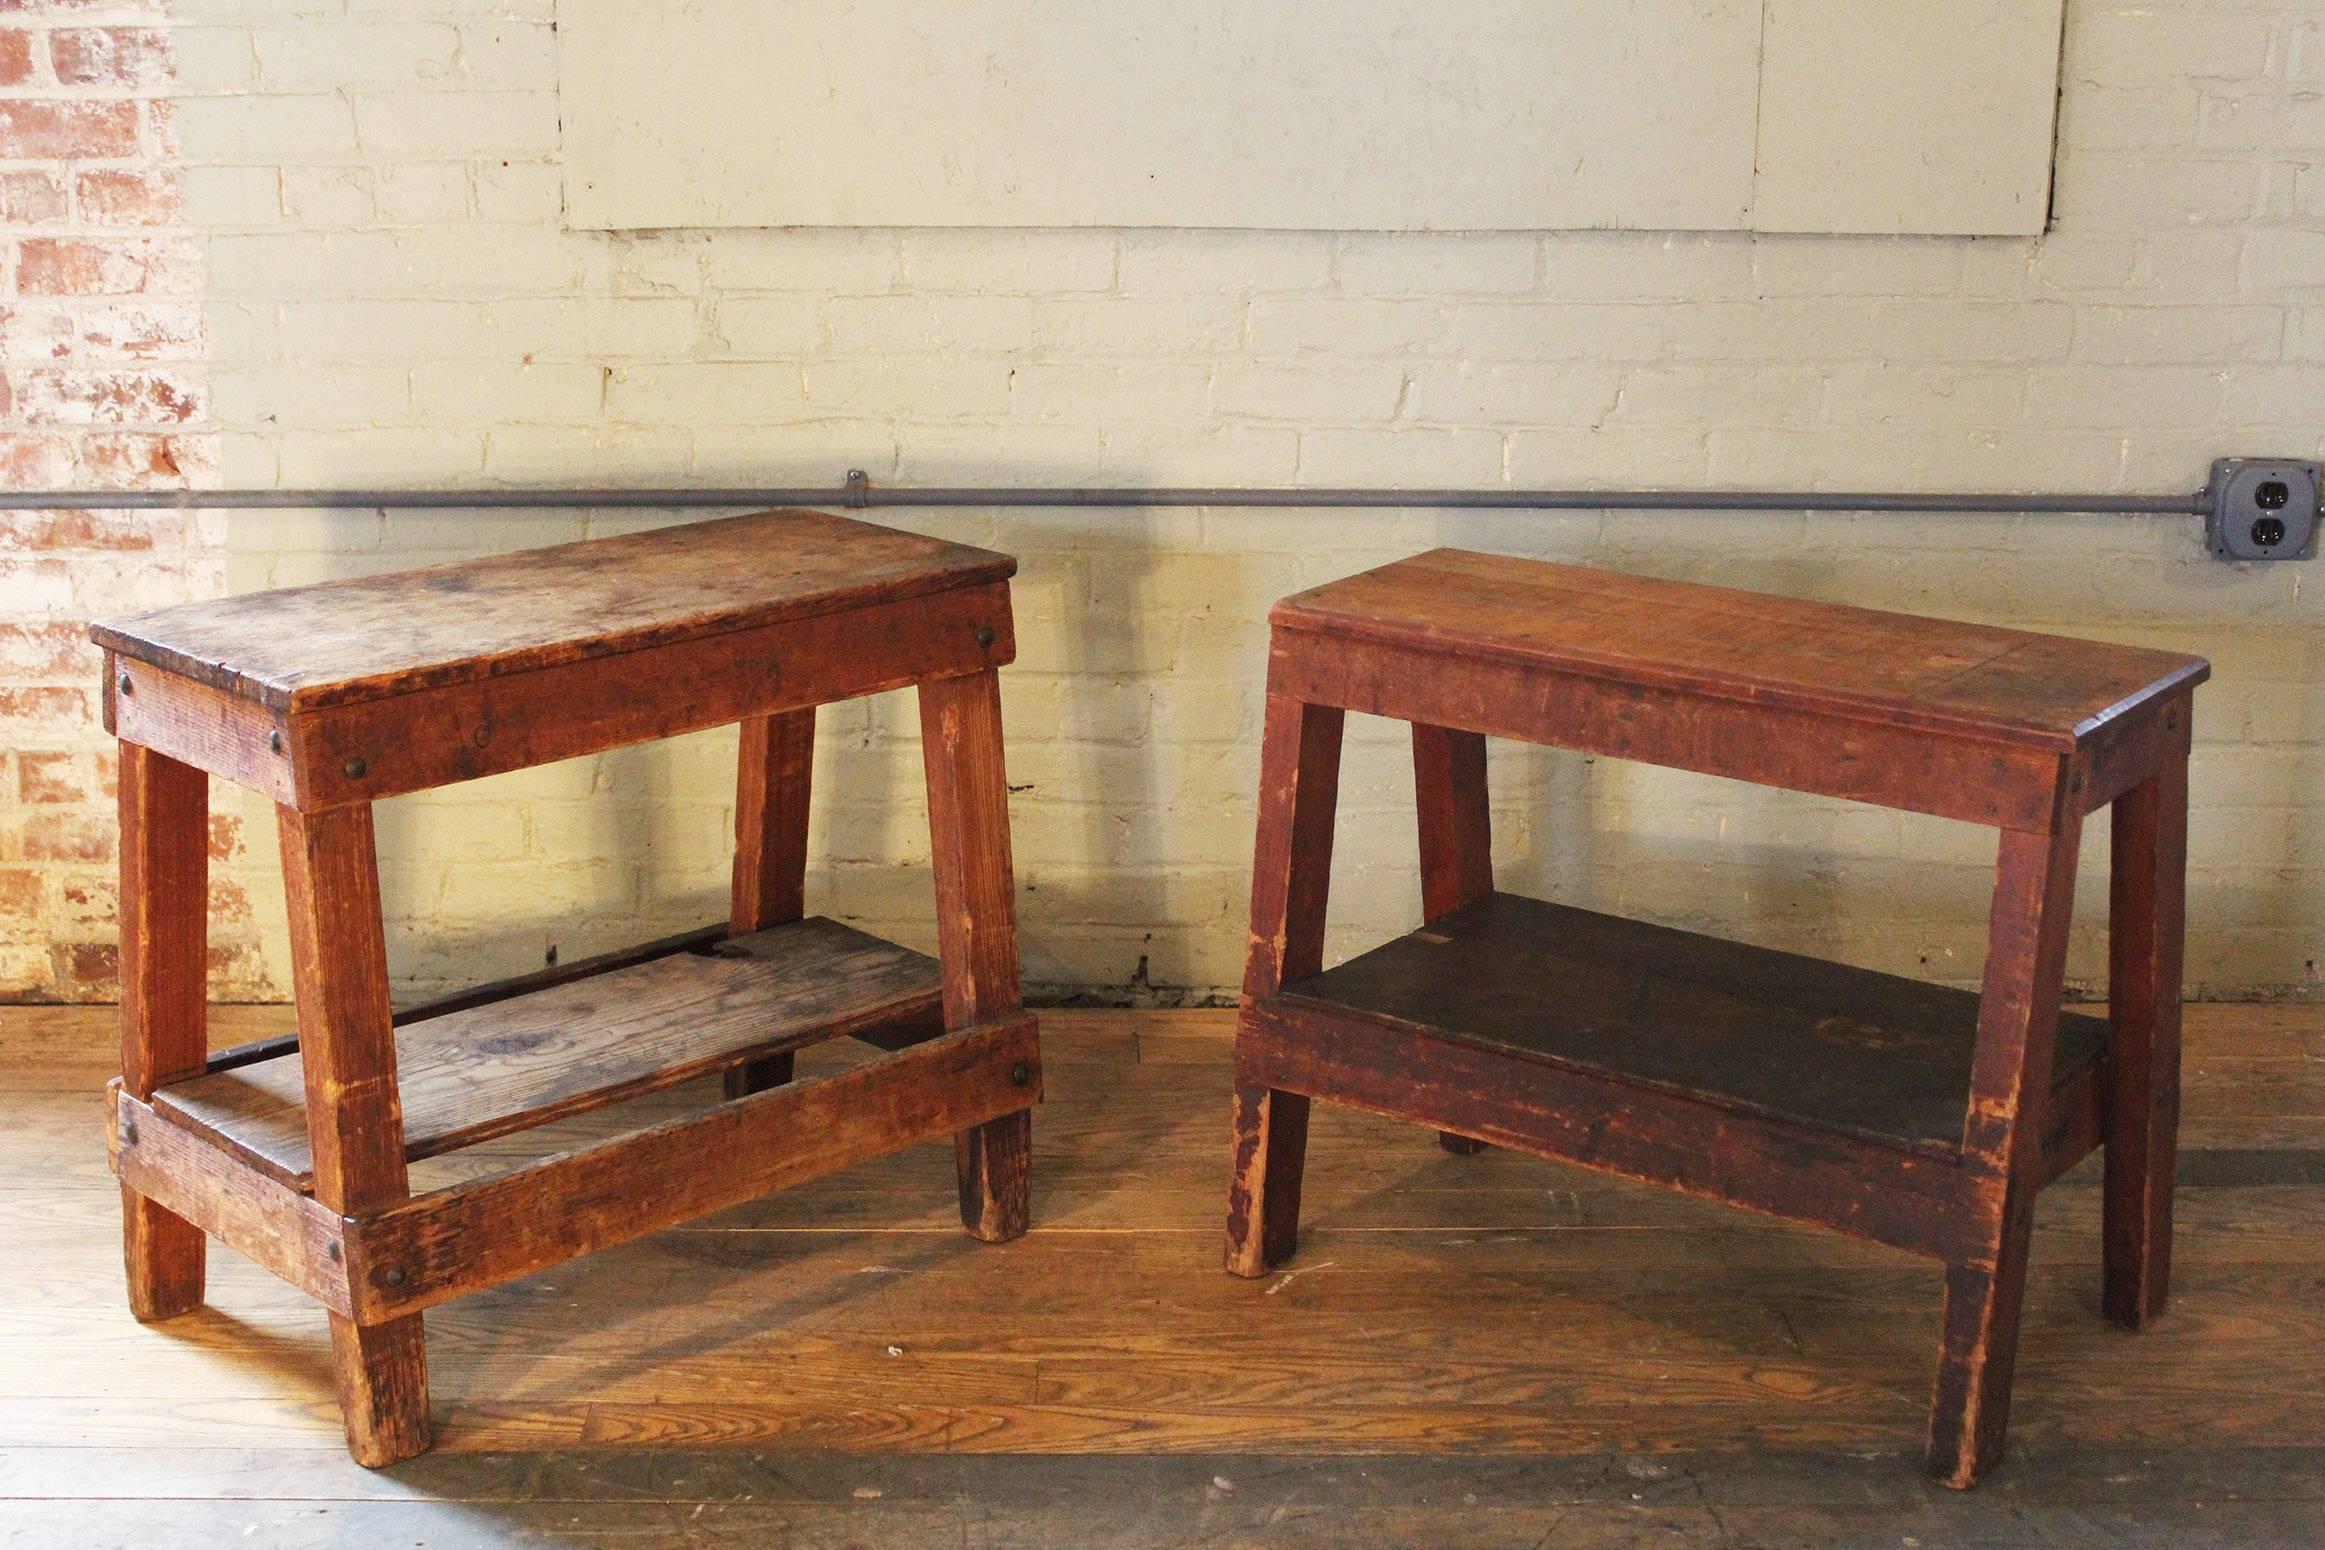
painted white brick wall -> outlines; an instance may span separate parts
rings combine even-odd
[[[2070,0],[2055,230],[2039,241],[1598,235],[1380,237],[1305,233],[848,231],[586,234],[561,229],[552,9],[546,0],[181,0],[177,110],[191,220],[206,233],[214,396],[228,484],[658,481],[829,483],[855,465],[884,480],[2194,489],[2214,454],[2325,449],[2325,22],[2298,0]],[[2325,648],[2315,567],[2236,570],[2205,559],[2190,522],[2079,517],[970,511],[900,520],[1020,555],[1021,658],[1005,689],[1028,978],[1048,986],[1218,991],[1239,979],[1266,605],[1282,593],[1442,541],[2198,651],[2218,664],[2198,717],[2189,979],[2207,993],[2316,994],[2325,902]],[[1936,978],[1975,976],[1992,838],[1965,827],[1512,746],[1494,751],[1498,868],[1505,885]],[[708,735],[388,804],[381,824],[396,974],[409,987],[466,981],[696,922],[721,908],[732,738]],[[928,885],[909,700],[826,713],[812,903],[925,945]],[[638,516],[246,513],[230,524],[236,586],[282,584],[621,529]],[[1353,728],[1334,896],[1336,953],[1403,926],[1417,906],[1407,767],[1397,728]],[[2106,826],[2093,826],[2073,974],[2100,972]],[[272,919],[271,867],[244,879]]]

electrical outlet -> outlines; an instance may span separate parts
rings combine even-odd
[[[2207,545],[2217,558],[2234,561],[2270,561],[2314,558],[2319,523],[2321,491],[2325,491],[2325,465],[2304,461],[2249,458],[2222,458],[2213,464],[2206,524]]]

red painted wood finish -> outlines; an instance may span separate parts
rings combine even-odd
[[[1933,1472],[1969,1486],[2001,1455],[2035,1193],[2095,1146],[2107,1148],[2106,1303],[2110,1317],[2136,1327],[2162,1309],[2168,1275],[2190,706],[2209,664],[2171,653],[1442,549],[1284,600],[1274,611],[1228,1217],[1227,1268],[1258,1276],[1294,1251],[1309,1103],[1320,1097],[1434,1125],[1455,1150],[1490,1141],[1853,1233],[1935,1257],[1946,1266],[1943,1333],[1928,1447]],[[1979,999],[1782,955],[1547,909],[1493,893],[1483,766],[1490,734],[1980,822],[2001,831],[1988,961]],[[1341,722],[1350,709],[1412,722],[1425,920],[1409,937],[1325,974],[1320,960]],[[2056,1070],[2064,957],[2082,818],[2114,802],[2112,1029],[2076,1023],[2077,1063]],[[1924,1091],[1885,1086],[1882,1050],[1914,1054]]]

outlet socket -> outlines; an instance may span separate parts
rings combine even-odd
[[[2225,458],[2215,461],[2207,491],[2206,539],[2208,548],[2218,558],[2229,561],[2276,561],[2314,558],[2319,523],[2321,491],[2325,491],[2325,465],[2291,459]]]

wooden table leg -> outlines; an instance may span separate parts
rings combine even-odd
[[[2041,1181],[2041,1154],[2080,837],[2080,819],[2061,803],[2062,818],[2053,834],[2003,830],[1963,1145],[1965,1169],[1979,1184],[1983,1239],[1947,1265],[1938,1370],[1930,1424],[1930,1472],[1957,1489],[1971,1486],[1999,1458],[2005,1436],[2035,1200]]]
[[[372,817],[368,804],[307,812],[278,807],[316,1199],[342,1215],[366,1211],[408,1198],[408,1177],[392,1028]],[[422,1317],[415,1313],[368,1326],[333,1312],[331,1322],[335,1381],[352,1456],[367,1467],[387,1465],[426,1450],[430,1440]]]
[[[2190,707],[2165,712],[2165,747],[2159,772],[2112,804],[2112,848],[2109,1005],[2112,1037],[2105,1072],[2104,1308],[2111,1321],[2136,1330],[2160,1315],[2167,1300],[2171,1252],[2173,1183],[2180,1098],[2181,1014]]]
[[[206,773],[133,743],[119,744],[122,1081],[130,1096],[146,1101],[163,1084],[202,1073],[207,1059],[206,1006],[208,812]],[[140,1321],[163,1320],[201,1305],[205,1290],[206,1240],[201,1230],[124,1184],[124,1251],[130,1306]]]
[[[918,688],[928,795],[945,1026],[949,1031],[1019,1008],[1021,1001],[1002,726],[997,672],[990,671],[924,682]],[[1032,1112],[1030,1106],[956,1136],[956,1153],[962,1222],[975,1237],[995,1243],[1021,1236],[1028,1227]]]
[[[747,719],[741,724],[736,807],[736,848],[733,866],[730,928],[737,936],[802,919],[816,714],[814,706]],[[731,1099],[785,1084],[793,1077],[794,1053],[787,1051],[730,1068],[724,1076],[724,1094]]]
[[[1249,949],[1243,990],[1245,1002],[1320,971],[1345,711],[1269,693],[1263,739]],[[1289,1256],[1296,1246],[1309,1102],[1303,1095],[1238,1082],[1224,1263],[1231,1273],[1256,1277]]]
[[[1414,722],[1412,733],[1424,921],[1433,921],[1481,899],[1492,892],[1491,827],[1486,784],[1486,745],[1484,735]],[[1439,1132],[1442,1149],[1457,1155],[1474,1155],[1487,1149],[1489,1143],[1452,1132]]]

